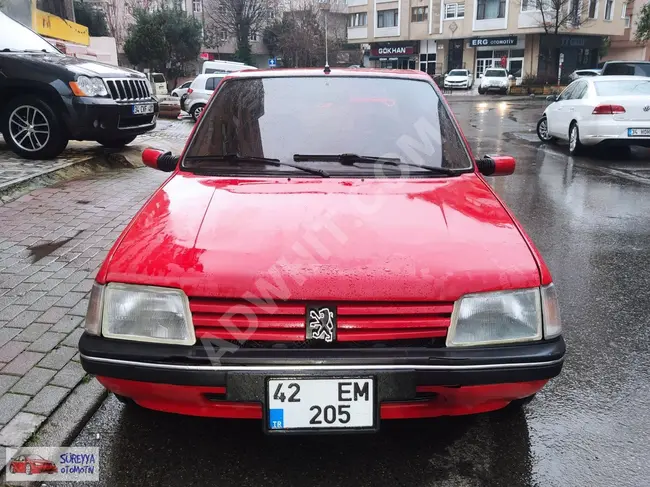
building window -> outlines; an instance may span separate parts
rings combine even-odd
[[[399,19],[398,16],[398,9],[393,9],[391,10],[384,10],[377,12],[377,28],[394,27],[398,26]]]
[[[223,41],[227,41],[229,38],[229,34],[227,31],[223,30],[222,30],[219,35],[220,40]]]
[[[360,27],[367,26],[367,12],[360,12],[358,13],[349,14],[348,19],[348,27],[352,28],[355,27]]]
[[[538,10],[551,11],[558,10],[555,2],[560,1],[564,2],[561,4],[565,5],[564,0],[521,0],[521,11],[534,11]]]
[[[200,13],[202,10],[202,0],[192,0],[192,9],[194,13]]]
[[[612,0],[606,0],[605,9],[605,20],[611,21],[613,18],[613,7],[614,1]]]
[[[412,13],[411,22],[420,22],[427,21],[428,19],[428,6],[424,6],[422,7],[413,7],[412,9]]]
[[[430,75],[434,75],[436,67],[436,56],[435,52],[430,54],[420,54],[420,70]]]
[[[505,18],[506,0],[478,0],[477,7],[477,15],[476,19],[479,20]]]
[[[574,27],[579,27],[581,19],[580,18],[580,9],[582,0],[571,0],[570,6],[570,10],[571,22]]]
[[[589,0],[588,14],[588,18],[591,19],[596,19],[597,17],[597,13],[598,9],[597,8],[598,4],[598,0]]]
[[[625,19],[626,18],[627,8],[628,3],[626,2],[624,2],[622,6],[622,9],[621,18]]]
[[[631,24],[631,16],[626,16],[625,19],[625,29],[630,28]]]
[[[252,42],[257,42],[257,32],[251,31],[249,34],[249,40]]]
[[[445,5],[445,19],[459,19],[464,18],[464,9],[465,5],[457,3],[449,3]]]

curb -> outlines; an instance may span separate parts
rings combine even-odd
[[[21,447],[47,446],[48,447],[69,446],[90,419],[108,396],[108,391],[93,377],[86,375],[84,379],[78,384],[66,398]],[[5,447],[0,447],[0,480],[6,486],[5,467]],[[39,482],[33,485],[41,484]]]
[[[131,168],[135,167],[126,157],[120,157],[120,153],[104,152],[105,153],[91,154],[79,158],[72,162],[61,163],[37,173],[4,183],[0,187],[0,205],[15,199],[29,192],[38,187],[50,186],[60,182],[100,172],[109,171],[117,167],[124,167]]]

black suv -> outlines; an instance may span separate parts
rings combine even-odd
[[[644,61],[608,61],[603,64],[601,74],[605,76],[612,75],[629,75],[646,77],[650,76],[650,62]]]
[[[60,52],[44,39],[0,12],[0,30],[2,34],[0,41],[0,129],[6,142],[15,153],[30,159],[47,159],[57,157],[66,147],[69,140],[92,140],[111,148],[119,148],[133,141],[136,136],[155,129],[159,108],[144,73],[67,56]]]

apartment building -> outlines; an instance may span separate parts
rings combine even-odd
[[[621,0],[567,0],[561,7],[573,12],[577,21],[567,22],[566,28],[556,35],[546,33],[543,25],[558,14],[549,10],[558,0],[545,4],[543,16],[537,0],[348,0],[348,42],[355,42],[369,45],[367,60],[370,66],[397,69],[419,69],[430,74],[443,73],[456,68],[468,69],[478,78],[488,67],[504,66],[520,80],[527,75],[557,75],[558,64],[562,61],[562,71],[567,74],[576,69],[595,66],[598,61],[598,51],[603,41],[603,36],[624,34],[626,21],[621,17]]]
[[[641,11],[647,0],[633,0],[622,2],[620,9],[620,15],[624,22],[625,30],[623,35],[610,37],[611,43],[607,53],[602,60],[650,60],[650,46],[646,45],[640,45],[635,42],[636,23],[640,16]]]

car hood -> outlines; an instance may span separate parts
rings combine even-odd
[[[337,179],[231,179],[202,177],[179,173],[156,192],[118,240],[98,274],[99,282],[121,282],[182,288],[189,296],[243,297],[276,295],[284,299],[313,300],[428,300],[451,301],[466,293],[502,289],[540,286],[539,270],[529,247],[502,204],[475,173],[444,179],[343,180]]]
[[[504,77],[488,77],[484,76],[482,79],[482,81],[487,82],[498,81],[502,82],[504,81],[508,81],[508,78]]]
[[[54,66],[60,69],[63,68],[78,75],[92,76],[106,78],[120,78],[124,77],[139,78],[145,78],[144,74],[134,70],[119,67],[103,63],[91,61],[56,53],[12,53],[7,54],[13,57],[20,57],[24,61],[40,65],[49,65]]]
[[[447,75],[446,80],[451,81],[466,81],[468,80],[468,76],[448,76]]]

